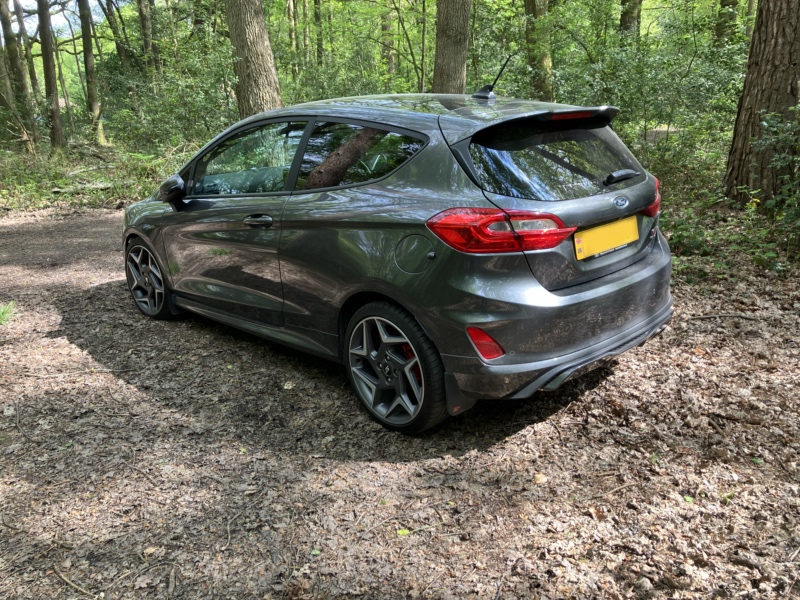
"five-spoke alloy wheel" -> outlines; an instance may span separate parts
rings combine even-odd
[[[389,428],[407,433],[418,433],[435,425],[446,417],[446,408],[441,361],[436,350],[419,325],[408,313],[393,305],[376,301],[362,308],[351,318],[347,336],[347,358],[348,376],[360,400],[375,419]]]
[[[129,289],[138,309],[147,316],[158,319],[170,317],[170,309],[168,305],[168,290],[165,283],[161,268],[152,252],[138,238],[134,238],[127,244],[126,257],[126,275]]]

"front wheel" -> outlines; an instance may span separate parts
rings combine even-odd
[[[169,305],[169,291],[161,268],[155,256],[140,238],[133,238],[127,243],[125,256],[126,268],[126,276],[129,289],[138,309],[147,316],[156,319],[167,319],[173,315]]]
[[[419,433],[443,421],[447,417],[442,363],[436,348],[413,317],[400,308],[386,302],[375,302],[366,305],[357,311],[350,320],[346,333],[348,377],[358,397],[374,419],[389,429],[410,434]]]

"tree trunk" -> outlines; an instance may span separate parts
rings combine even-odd
[[[551,45],[549,33],[538,21],[548,13],[548,0],[524,0],[526,20],[526,41],[529,67],[530,71],[530,90],[531,98],[544,101],[554,101],[554,96],[552,77],[552,64]]]
[[[394,45],[394,21],[393,14],[390,7],[381,17],[381,37],[382,41],[381,48],[381,55],[384,65],[387,74],[392,75],[396,72],[396,53]]]
[[[114,41],[116,52],[125,71],[130,70],[133,66],[133,62],[130,54],[128,50],[129,46],[126,32],[120,26],[112,0],[106,0],[106,5],[102,0],[98,0],[98,4],[105,17],[110,30],[111,30]]]
[[[324,49],[321,10],[321,0],[314,0],[314,19],[316,31],[316,59],[318,67],[323,65]]]
[[[299,71],[297,62],[298,58],[297,25],[297,13],[295,0],[287,0],[287,5],[286,9],[289,26],[290,46],[292,55],[291,58],[291,68],[293,77],[296,77]]]
[[[720,6],[715,25],[714,38],[714,45],[718,47],[725,45],[735,33],[737,20],[739,0],[720,0]]]
[[[155,69],[155,57],[153,49],[153,37],[152,14],[149,0],[138,0],[138,10],[142,39],[143,50],[146,63],[150,69]]]
[[[800,3],[796,0],[762,0],[758,6],[743,90],[739,105],[724,181],[725,194],[744,205],[752,198],[746,190],[760,190],[758,198],[763,201],[770,200],[779,188],[782,180],[788,174],[783,170],[769,166],[774,154],[770,148],[755,148],[751,141],[759,139],[762,134],[761,124],[764,113],[782,114],[785,119],[797,118],[796,114],[792,118],[789,108],[796,106],[800,100],[800,37],[796,34],[800,27]]]
[[[20,133],[22,138],[26,140],[26,149],[31,152],[34,150],[34,130],[33,109],[27,79],[27,73],[23,66],[21,50],[17,41],[17,37],[12,27],[11,13],[9,9],[8,0],[0,0],[0,21],[5,42],[5,52],[7,59],[8,73],[13,93],[15,107],[25,128]]]
[[[640,32],[642,0],[621,0],[620,29],[621,34],[632,38],[638,40]]]
[[[24,22],[24,14],[22,5],[20,0],[14,0],[14,7],[17,19],[19,33],[24,45],[24,51],[31,87],[32,97],[37,98],[39,94],[39,90],[38,79],[33,58],[32,49],[33,43],[28,34]]]
[[[234,57],[234,71],[237,77],[236,92],[240,118],[282,106],[279,84],[273,55],[260,0],[226,0],[227,18]]]
[[[746,34],[749,40],[752,38],[753,28],[753,23],[755,12],[756,0],[748,0],[746,12]]]
[[[39,35],[41,47],[46,99],[49,113],[48,118],[50,129],[51,150],[55,154],[59,154],[65,151],[67,147],[67,140],[61,117],[56,76],[56,68],[50,20],[50,9],[48,0],[37,0],[37,5],[39,20]]]
[[[468,51],[469,27],[469,20],[471,0],[439,0],[437,8],[436,27],[436,42],[432,92],[441,93],[464,94],[466,81],[466,66]]]
[[[87,95],[86,93],[87,107],[91,126],[94,132],[97,143],[104,146],[107,142],[104,135],[97,89],[97,84],[94,65],[94,52],[92,30],[92,16],[88,0],[78,0],[79,13],[81,28],[81,34]]]

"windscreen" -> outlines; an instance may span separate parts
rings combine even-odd
[[[582,120],[579,128],[574,121],[557,124],[545,124],[527,120],[509,122],[483,130],[474,135],[469,146],[471,158],[480,184],[484,190],[511,197],[545,201],[562,201],[616,191],[644,181],[646,176],[644,170],[611,129],[605,124]]]

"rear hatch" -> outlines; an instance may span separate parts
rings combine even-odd
[[[646,172],[609,126],[610,118],[616,114],[615,110],[570,108],[506,120],[479,130],[452,146],[459,162],[492,203],[507,212],[533,216],[553,217],[557,227],[576,228],[574,233],[554,248],[525,252],[534,277],[547,289],[554,290],[592,280],[623,268],[645,257],[652,246],[658,214],[657,181]]]

